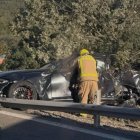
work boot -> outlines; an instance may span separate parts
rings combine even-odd
[[[80,113],[80,116],[84,118],[87,118],[87,114],[83,113]]]

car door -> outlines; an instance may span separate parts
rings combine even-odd
[[[74,67],[73,62],[74,64],[75,57],[71,56],[70,57],[63,59],[59,61],[57,61],[56,66],[57,64],[56,69],[53,73],[52,77],[51,78],[51,84],[52,94],[52,98],[64,98],[71,97],[71,93],[69,89],[70,80],[72,71],[73,71]]]
[[[72,64],[71,66],[72,60],[70,59],[65,59],[61,61],[60,61],[58,65],[57,63],[57,68],[55,72],[53,74],[51,80],[52,94],[52,98],[67,98],[71,97],[71,93],[69,89],[70,80],[72,69]]]
[[[71,92],[69,90],[69,82],[66,78],[65,75],[62,74],[57,72],[58,73],[54,73],[52,76],[51,81],[52,97],[53,98],[64,98],[71,97]]]

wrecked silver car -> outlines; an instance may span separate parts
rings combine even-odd
[[[43,67],[39,69],[25,70],[17,70],[1,72],[0,75],[0,94],[10,98],[28,99],[30,100],[34,99],[34,100],[38,99],[42,100],[61,99],[72,98],[74,102],[79,102],[78,95],[78,87],[73,86],[73,85],[77,85],[77,81],[73,78],[74,73],[73,62],[76,58],[77,56],[78,55],[74,54],[64,59],[59,60],[51,62],[47,64]],[[140,96],[140,74],[135,72],[133,75],[131,72],[126,72],[126,71],[119,73],[115,74],[110,72],[109,67],[109,61],[105,56],[98,54],[94,54],[95,59],[96,57],[97,63],[97,68],[99,75],[99,86],[101,90],[101,100],[103,103],[112,104],[122,105],[127,103],[133,106],[137,104],[139,100]]]

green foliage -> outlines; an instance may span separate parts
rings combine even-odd
[[[11,33],[9,29],[9,24],[12,20],[12,19],[15,15],[16,12],[18,12],[19,8],[23,6],[23,0],[4,0],[0,1],[0,36],[3,36],[11,34]]]
[[[116,62],[114,60],[113,64],[119,67],[123,67],[125,63],[129,64],[133,63],[134,59],[134,57],[133,57],[137,51],[140,53],[140,49],[138,41],[140,33],[138,29],[138,22],[140,22],[140,18],[136,10],[139,5],[139,1],[135,0],[136,1],[126,0],[121,1],[112,0],[108,0],[90,1],[91,0],[87,1],[81,3],[80,7],[82,7],[81,10],[82,15],[85,15],[86,23],[84,26],[85,31],[87,39],[90,43],[87,45],[92,47],[91,48],[91,49],[99,52],[107,54],[107,55],[114,54]],[[134,40],[137,41],[134,47]],[[139,58],[137,54],[136,60],[138,58]],[[137,27],[137,32],[136,30],[134,31]],[[134,35],[134,34],[134,33],[138,35]]]
[[[54,59],[58,59],[71,54],[75,49],[87,48],[90,50],[107,54],[108,55],[112,54],[116,57],[113,65],[120,67],[124,67],[124,65],[135,63],[135,61],[139,58],[140,52],[140,41],[139,37],[140,33],[139,23],[140,21],[140,17],[139,10],[140,4],[139,0],[75,0],[25,0],[25,7],[21,9],[14,19],[10,27],[12,32],[17,36],[21,38],[20,42],[23,44],[23,50],[21,54],[21,48],[17,49],[17,53],[13,55],[13,60],[21,61],[22,60],[25,64],[16,63],[15,67],[22,68],[24,67],[29,68],[33,62],[36,68],[40,64]],[[29,59],[27,53],[27,51],[32,52]],[[30,59],[30,63],[26,62]],[[31,60],[36,60],[32,62]],[[24,59],[27,57],[28,59]]]
[[[0,55],[6,54],[4,53],[7,52],[7,48],[8,48],[7,44],[4,42],[6,41],[0,40]]]
[[[7,54],[5,62],[2,67],[2,70],[11,69],[9,70],[19,69],[23,69],[27,68],[26,69],[38,68],[41,66],[37,63],[38,59],[37,56],[36,58],[35,56],[33,60],[32,52],[33,51],[31,51],[27,48],[26,48],[23,46],[18,47],[16,46],[11,46],[9,54]]]

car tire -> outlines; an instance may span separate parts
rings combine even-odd
[[[37,93],[34,87],[30,82],[26,81],[21,81],[17,83],[12,85],[11,86],[9,90],[8,97],[11,98],[25,99],[32,100],[37,100]]]

